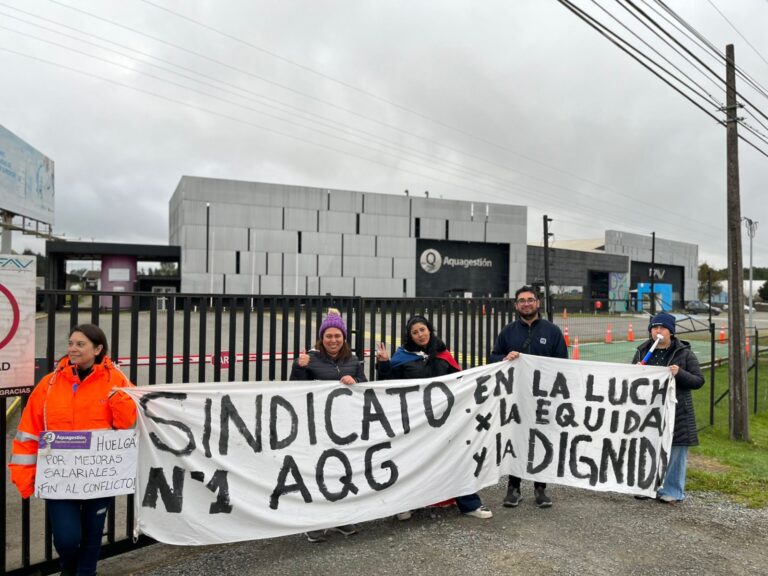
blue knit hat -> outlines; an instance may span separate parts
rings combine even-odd
[[[347,338],[347,327],[340,315],[338,309],[330,308],[326,317],[321,324],[318,331],[318,336],[321,340],[324,332],[329,328],[338,328],[342,333],[346,341]]]
[[[666,312],[660,312],[653,317],[650,322],[648,327],[649,333],[654,326],[661,326],[667,328],[671,334],[675,334],[676,323],[676,319],[673,315]]]

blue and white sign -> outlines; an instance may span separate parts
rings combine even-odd
[[[0,209],[44,223],[52,226],[54,221],[54,162],[0,124]]]

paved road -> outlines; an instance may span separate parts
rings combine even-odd
[[[695,494],[683,503],[671,506],[615,494],[590,492],[553,486],[554,508],[542,511],[532,505],[530,484],[524,483],[524,500],[516,510],[500,507],[503,485],[489,488],[480,493],[496,514],[491,520],[477,520],[459,516],[455,509],[421,510],[407,523],[388,518],[364,524],[362,533],[348,538],[336,534],[323,544],[310,544],[300,535],[220,546],[191,548],[157,545],[100,563],[100,576],[178,576],[191,574],[242,575],[327,575],[338,576],[435,574],[441,576],[489,575],[520,576],[616,576],[699,576],[768,575],[768,510],[749,510],[733,505],[713,494]]]

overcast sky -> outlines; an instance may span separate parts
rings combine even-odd
[[[603,238],[605,229],[618,229],[699,244],[699,259],[718,267],[726,266],[726,130],[553,0],[376,0],[201,0],[101,1],[0,0],[0,123],[55,161],[56,197],[54,232],[70,239],[140,243],[168,243],[168,202],[182,174],[397,194],[411,194],[529,206],[529,242],[542,241],[542,214],[552,217],[553,245],[580,238]],[[733,42],[738,66],[762,87],[768,86],[768,0],[668,0],[667,4],[720,50]],[[768,266],[768,168],[768,158],[740,143],[741,213],[760,222],[755,241],[755,266]],[[752,103],[751,112],[768,127],[768,99],[739,80],[737,86]],[[725,101],[723,88],[683,62],[678,65],[717,100]],[[599,0],[623,22],[639,30],[631,15],[615,3]],[[13,249],[43,247],[15,233]],[[577,2],[589,14],[607,20],[595,2]],[[700,52],[708,65],[724,76],[724,65]],[[752,126],[768,137],[768,130],[746,115]],[[748,263],[749,241],[743,233],[744,261]],[[637,0],[651,15],[656,3]],[[768,144],[742,132],[768,152]],[[656,37],[648,42],[662,50]],[[715,105],[704,105],[716,117]]]

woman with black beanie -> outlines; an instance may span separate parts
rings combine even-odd
[[[460,367],[444,343],[436,335],[432,324],[426,317],[417,315],[408,319],[404,336],[405,344],[399,347],[391,359],[384,343],[378,343],[376,355],[377,361],[376,367],[378,379],[382,380],[397,379],[414,379],[438,377],[461,371]],[[467,516],[482,519],[491,518],[493,514],[487,507],[483,506],[480,498],[476,493],[471,495],[456,497],[456,503],[461,513]],[[399,520],[408,520],[412,514],[408,511],[397,514]]]

